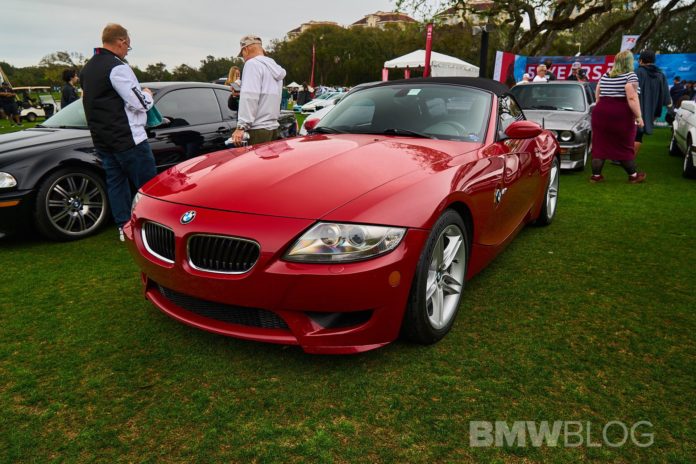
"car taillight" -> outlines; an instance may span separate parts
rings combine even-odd
[[[314,129],[317,125],[319,123],[320,119],[312,118],[314,119],[309,119],[305,121],[304,126],[305,124],[305,130],[310,131]]]

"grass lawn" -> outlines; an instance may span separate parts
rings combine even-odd
[[[548,228],[527,228],[491,266],[468,283],[460,312],[452,332],[440,343],[426,348],[399,342],[364,355],[340,357],[308,356],[298,348],[241,341],[198,331],[168,318],[142,298],[138,271],[111,226],[95,237],[75,243],[49,243],[33,236],[0,241],[1,284],[0,298],[0,462],[119,462],[408,463],[461,462],[505,463],[648,462],[691,463],[696,459],[696,299],[694,279],[696,224],[696,183],[681,178],[681,160],[666,155],[669,132],[663,128],[648,138],[638,162],[649,175],[645,185],[629,185],[620,167],[605,166],[606,183],[590,185],[587,172],[563,174],[557,220]],[[629,442],[624,447],[469,447],[469,425],[469,421],[579,421],[591,423],[591,442],[602,442],[601,430],[609,421],[651,421],[655,444],[643,449]],[[615,444],[621,437],[616,426],[608,436]]]

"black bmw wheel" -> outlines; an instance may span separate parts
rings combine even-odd
[[[405,313],[402,328],[402,335],[410,341],[423,344],[432,344],[443,338],[450,330],[457,314],[465,282],[466,271],[468,263],[469,245],[468,232],[459,214],[452,210],[447,210],[436,222],[425,245],[418,263],[410,294],[408,306]]]
[[[35,223],[40,233],[50,239],[64,241],[80,239],[95,233],[106,220],[108,216],[109,209],[105,183],[98,175],[86,169],[76,168],[66,168],[52,173],[41,185],[38,191],[35,212]]]

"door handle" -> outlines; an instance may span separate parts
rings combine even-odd
[[[219,127],[216,131],[216,133],[221,134],[225,134],[231,132],[231,129],[229,128],[223,127]]]

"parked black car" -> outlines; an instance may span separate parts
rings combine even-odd
[[[83,238],[94,233],[110,218],[103,167],[92,143],[81,100],[68,106],[39,126],[14,133],[0,135],[0,237],[33,224],[45,237],[57,240],[71,240]],[[225,148],[224,141],[229,138],[236,125],[236,113],[228,110],[229,89],[223,86],[205,83],[143,83],[154,92],[155,104],[167,123],[147,131],[159,172],[191,157]],[[296,136],[297,128],[294,113],[282,111],[280,119],[282,137]]]

